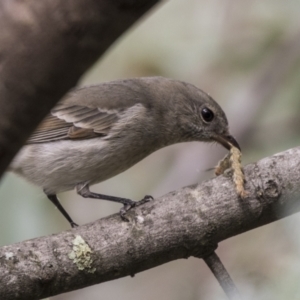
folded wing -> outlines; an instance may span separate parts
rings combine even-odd
[[[69,139],[75,140],[78,139],[86,139],[104,136],[108,135],[110,130],[119,119],[118,112],[115,110],[107,110],[96,107],[89,107],[77,105],[73,105],[62,103],[56,106],[51,112],[42,122],[31,136],[27,142],[27,144],[43,143]]]

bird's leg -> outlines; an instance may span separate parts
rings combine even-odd
[[[135,201],[125,198],[111,196],[95,193],[90,191],[89,189],[89,185],[84,183],[85,184],[77,184],[76,189],[78,194],[85,198],[89,198],[106,200],[115,202],[120,203],[124,205],[120,210],[120,215],[123,220],[128,221],[129,221],[127,217],[126,216],[126,212],[130,210],[132,208],[143,204],[153,199],[153,197],[148,195],[147,195],[142,199],[139,201]]]
[[[72,219],[63,207],[59,201],[56,195],[57,194],[49,194],[51,195],[46,194],[48,198],[57,208],[61,213],[67,220],[70,224],[72,228],[79,226],[72,220]]]

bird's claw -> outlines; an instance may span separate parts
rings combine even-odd
[[[153,200],[154,198],[152,196],[148,195],[147,194],[144,198],[138,201],[132,201],[124,205],[120,210],[120,217],[121,217],[123,221],[129,222],[129,220],[126,214],[131,208],[136,207]]]
[[[129,210],[133,207],[135,207],[131,204],[124,204],[124,205],[120,210],[120,216],[123,221],[129,222],[129,220],[126,215],[127,211]]]
[[[135,206],[138,206],[153,200],[154,198],[150,195],[145,195],[147,196],[143,196],[145,197],[139,201],[135,202]]]
[[[78,227],[79,225],[78,224],[74,222],[70,222],[71,227],[74,228]]]

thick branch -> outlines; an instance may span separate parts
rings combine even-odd
[[[122,33],[159,0],[45,0],[41,1],[29,0],[25,1],[13,0],[0,0],[0,141],[0,176],[29,135],[50,109],[71,87],[75,85],[79,78]]]
[[[0,248],[0,299],[39,299],[106,281],[134,274],[170,261],[191,256],[204,257],[218,242],[238,234],[274,221],[296,212],[300,209],[300,146],[244,167],[247,181],[246,187],[250,197],[244,200],[238,199],[230,176],[221,176],[194,186],[190,186],[168,194],[129,212],[130,222],[123,222],[117,214],[60,234],[39,238]]]

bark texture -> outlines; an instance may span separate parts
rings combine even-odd
[[[0,248],[0,298],[5,300],[16,299],[39,299],[137,273],[173,260],[193,256],[206,258],[219,242],[230,237],[274,221],[299,211],[300,207],[300,146],[267,158],[245,167],[246,187],[250,197],[243,200],[238,198],[229,173],[193,186],[189,186],[156,199],[129,212],[130,222],[123,222],[117,214],[77,228],[54,235],[39,238]]]
[[[0,141],[0,176],[11,160],[38,124],[54,105],[70,88],[74,86],[80,77],[107,49],[122,33],[159,0],[45,0],[41,1],[29,0],[25,1],[13,0],[0,0]]]

